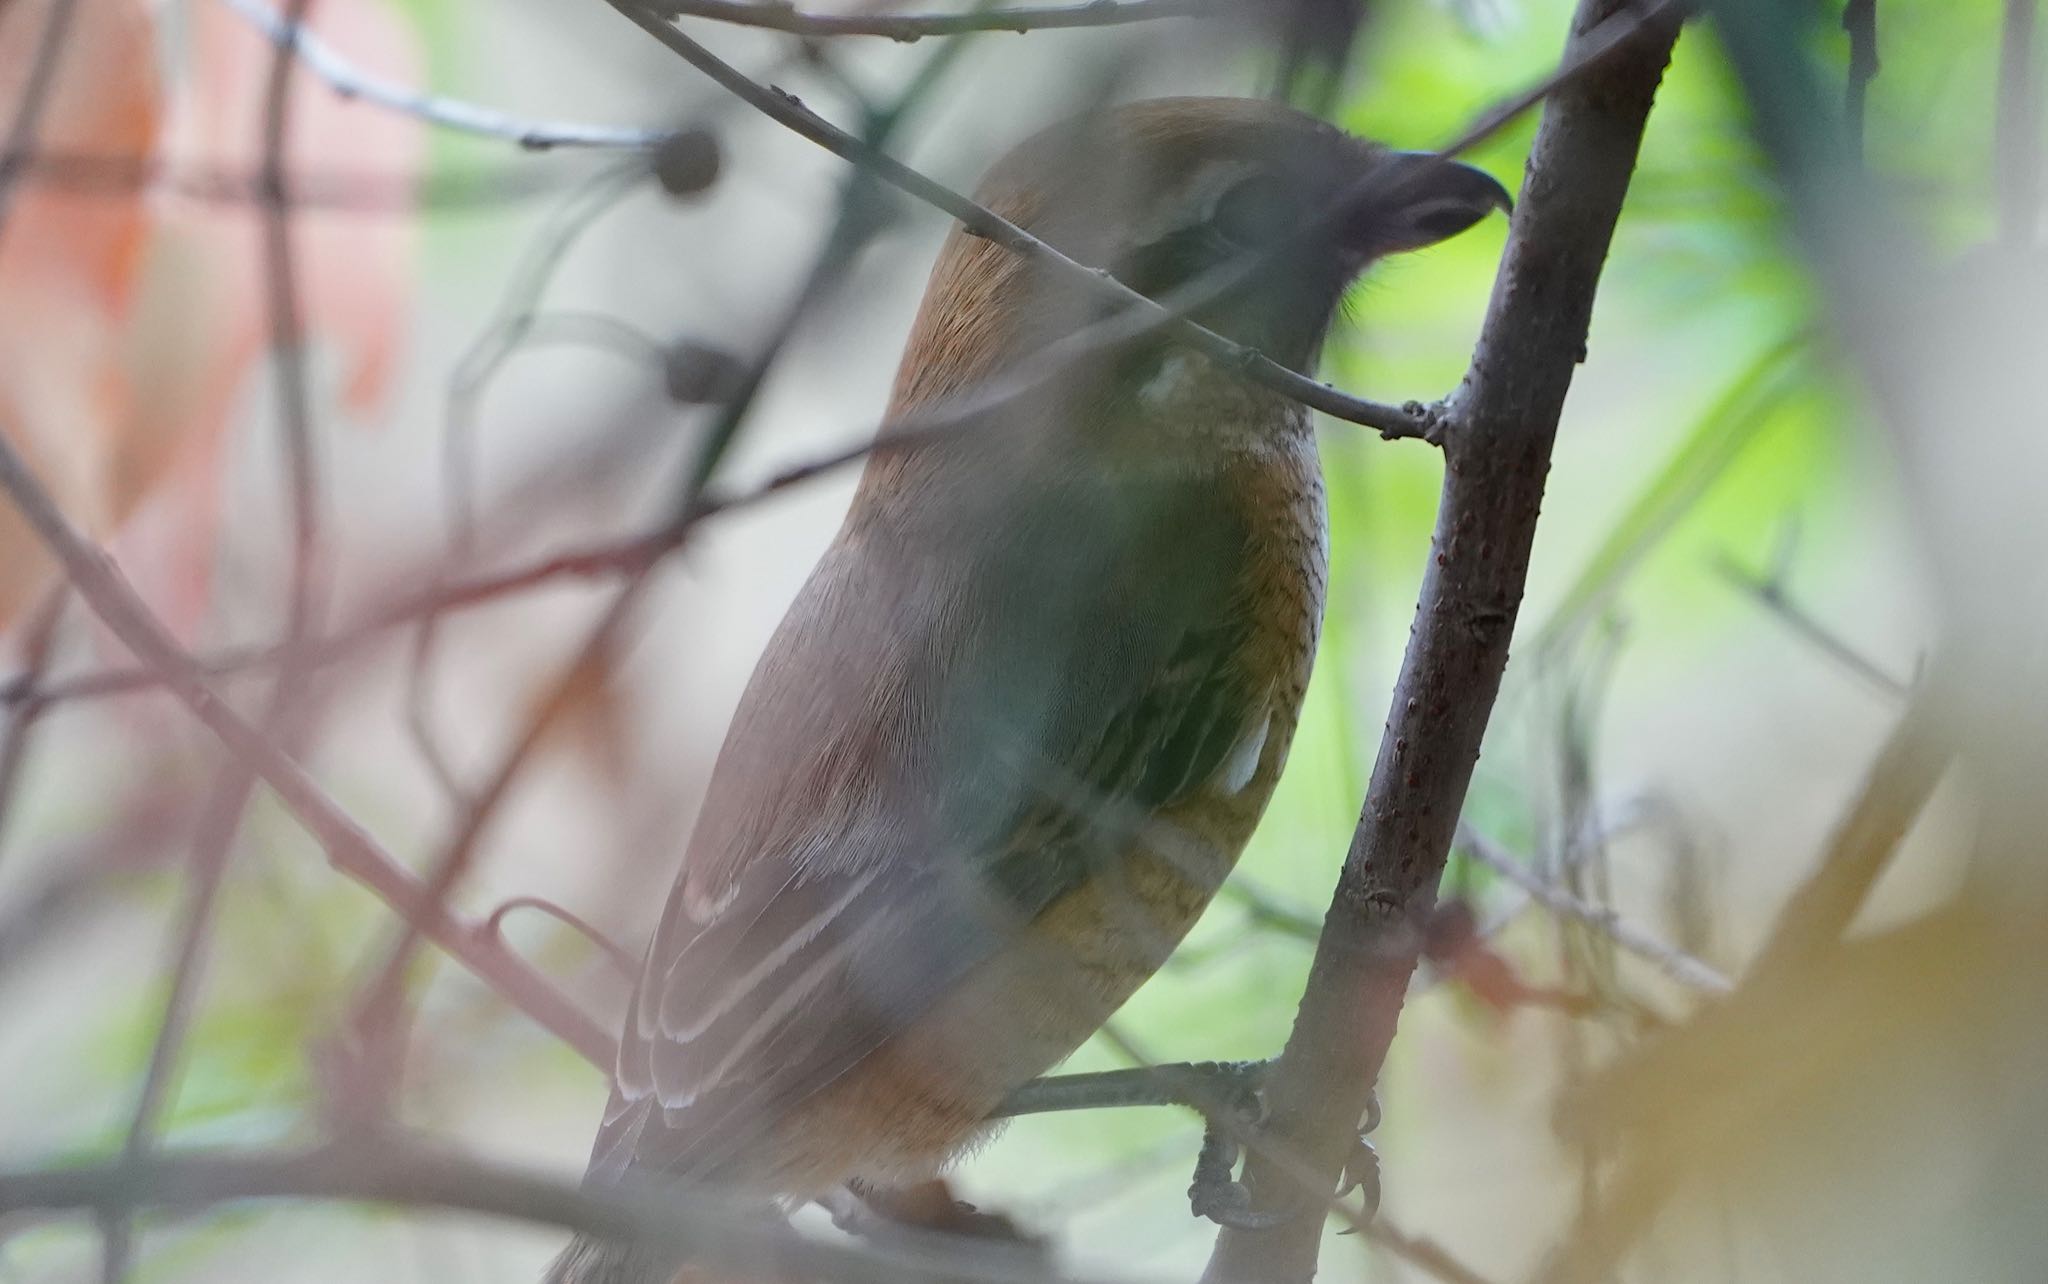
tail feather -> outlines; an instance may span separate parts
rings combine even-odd
[[[678,1265],[675,1261],[651,1252],[646,1247],[619,1243],[578,1235],[569,1246],[550,1266],[541,1284],[668,1284],[677,1279]]]

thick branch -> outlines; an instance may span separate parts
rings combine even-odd
[[[1330,1186],[1306,1192],[1287,1179],[1278,1155],[1293,1157],[1333,1186],[1391,1039],[1502,674],[1526,577],[1552,444],[1573,373],[1584,352],[1595,290],[1631,175],[1649,108],[1680,23],[1668,10],[1635,30],[1627,44],[1552,95],[1532,151],[1527,180],[1472,368],[1448,409],[1444,490],[1418,611],[1363,812],[1334,897],[1289,1042],[1267,1085],[1268,1135],[1247,1164],[1247,1179],[1261,1208],[1318,1207]],[[1321,1219],[1300,1217],[1273,1230],[1222,1231],[1206,1277],[1210,1281],[1306,1281],[1314,1275]],[[1582,0],[1573,22],[1568,63],[1602,20],[1628,7],[1620,0]]]

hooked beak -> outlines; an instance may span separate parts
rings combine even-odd
[[[1505,186],[1481,169],[1428,152],[1395,152],[1387,154],[1373,178],[1381,194],[1368,198],[1346,222],[1343,241],[1355,250],[1372,257],[1422,248],[1464,232],[1496,209],[1512,215],[1514,201]]]

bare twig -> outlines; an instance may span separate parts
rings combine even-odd
[[[412,594],[312,647],[316,664],[339,662],[388,629],[440,612],[483,603],[566,578],[606,578],[627,573],[679,545],[696,521],[754,504],[863,459],[876,450],[910,450],[976,427],[985,417],[1055,377],[1080,355],[1095,355],[1159,332],[1158,314],[1131,312],[1092,324],[1042,351],[1001,382],[885,425],[870,438],[784,470],[749,492],[704,497],[691,513],[637,536],[546,555],[529,564]],[[1595,71],[1625,46],[1640,25],[1670,17],[1684,9],[1683,0],[1658,0],[1648,8],[1620,16],[1594,30],[1554,72],[1490,110],[1442,150],[1453,156],[1477,144],[1549,93]],[[54,682],[42,693],[50,701],[96,698],[149,688],[158,682],[151,669],[117,668]],[[1188,315],[1253,271],[1257,263],[1243,260],[1210,273],[1160,301],[1170,318]],[[205,675],[227,675],[276,663],[276,647],[232,649],[200,660]],[[1387,437],[1426,435],[1438,411],[1412,402],[1379,429]],[[18,677],[0,684],[0,704],[19,703],[29,687]]]
[[[567,666],[528,713],[522,729],[485,785],[467,802],[454,833],[431,869],[424,893],[425,904],[441,909],[476,861],[484,835],[548,732],[556,726],[576,693],[583,671],[603,657],[650,583],[646,567],[622,584]],[[425,934],[425,923],[410,914],[403,919],[381,965],[364,988],[348,1024],[359,1053],[366,1058],[373,1102],[388,1105],[399,1079],[404,1043],[404,980]],[[496,915],[485,924],[486,932],[496,932]]]
[[[448,1153],[393,1133],[373,1141],[285,1153],[199,1152],[160,1154],[131,1162],[0,1172],[0,1215],[74,1212],[127,1213],[150,1209],[192,1210],[251,1200],[321,1199],[420,1209],[455,1210],[572,1229],[597,1237],[629,1240],[673,1251],[713,1272],[721,1270],[764,1282],[827,1278],[852,1284],[960,1284],[1085,1284],[1082,1278],[988,1251],[986,1244],[938,1235],[903,1235],[881,1245],[810,1237],[729,1201],[720,1191],[650,1185],[602,1188],[552,1179],[505,1165]]]
[[[431,936],[514,1005],[600,1066],[608,1066],[613,1056],[612,1039],[493,936],[425,902],[420,883],[385,852],[300,767],[213,692],[202,670],[181,650],[105,554],[73,528],[10,442],[0,435],[0,484],[55,558],[79,594],[109,628],[233,754],[255,768],[323,848],[332,863],[403,914],[421,916]]]
[[[1629,924],[1611,909],[1590,903],[1548,883],[1484,835],[1468,827],[1460,827],[1457,840],[1459,848],[1527,893],[1531,899],[1556,914],[1588,925],[1621,947],[1648,961],[1685,986],[1709,993],[1724,993],[1732,987],[1729,979],[1714,966]]]
[[[1370,1242],[1406,1263],[1448,1284],[1491,1284],[1488,1280],[1462,1263],[1441,1245],[1427,1238],[1406,1234],[1382,1218],[1377,1218],[1362,1232]]]
[[[295,31],[279,13],[260,0],[218,0],[272,42],[295,53],[300,62],[344,98],[355,99],[441,127],[507,141],[532,149],[563,147],[650,149],[659,145],[672,131],[522,119],[487,107],[420,91],[362,70],[310,31]]]
[[[1716,563],[1717,570],[1728,582],[1752,597],[1772,615],[1799,636],[1848,669],[1880,692],[1895,699],[1902,699],[1908,692],[1908,683],[1896,677],[1818,619],[1792,597],[1779,575],[1755,575],[1742,568],[1731,558],[1723,555]]]
[[[754,81],[669,24],[657,9],[639,0],[606,0],[612,7],[716,83],[779,124],[895,188],[950,215],[969,231],[1037,263],[1052,266],[1080,287],[1096,291],[1152,325],[1259,384],[1340,419],[1365,425],[1391,436],[1425,437],[1427,426],[1421,408],[1398,407],[1351,397],[1202,327],[1096,269],[1080,263],[1000,216],[825,120],[794,96]]]
[[[492,170],[418,175],[329,167],[288,175],[291,201],[296,206],[346,214],[408,217],[424,212],[492,211],[561,189],[568,180],[529,161]],[[194,162],[168,163],[160,157],[44,149],[16,156],[20,177],[77,196],[129,201],[141,192],[162,191],[205,204],[230,206],[262,204],[266,199],[262,175],[240,168]]]
[[[630,980],[636,977],[640,966],[639,957],[619,944],[586,919],[551,901],[536,896],[517,896],[500,903],[484,920],[483,931],[502,937],[504,920],[522,909],[541,913],[562,923],[592,943],[620,973]]]
[[[1612,21],[1627,22],[1627,36],[1549,98],[1480,343],[1445,425],[1446,473],[1430,563],[1366,802],[1328,914],[1289,1042],[1268,1082],[1266,1135],[1302,1159],[1325,1185],[1306,1188],[1255,1149],[1245,1175],[1260,1210],[1300,1208],[1332,1187],[1352,1141],[1353,1128],[1387,1051],[1502,674],[1527,571],[1550,453],[1571,378],[1583,353],[1595,293],[1654,94],[1681,22],[1674,8],[1647,19],[1618,0],[1581,0],[1563,63],[1575,66]],[[1204,1278],[1216,1282],[1304,1281],[1313,1276],[1321,1228],[1315,1217],[1298,1216],[1271,1230],[1223,1230]]]
[[[285,180],[291,109],[293,59],[288,42],[280,42],[271,57],[261,114],[263,212],[261,245],[291,536],[283,659],[263,714],[259,734],[271,743],[284,742],[297,705],[305,696],[306,643],[319,627],[324,581],[320,502],[290,201]],[[180,924],[163,1011],[122,1153],[131,1161],[144,1157],[155,1145],[162,1112],[168,1104],[207,962],[220,895],[257,777],[249,763],[231,757],[221,766],[195,838],[187,901]],[[102,1278],[114,1284],[126,1278],[131,1234],[124,1220],[107,1224]],[[285,29],[297,33],[311,11],[313,0],[289,0]]]
[[[977,32],[1015,32],[1120,25],[1174,18],[1212,17],[1250,10],[1243,0],[1087,0],[1080,4],[1009,8],[980,8],[958,13],[926,14],[829,14],[804,11],[783,0],[654,0],[654,8],[665,17],[695,17],[809,37],[876,36],[909,43],[926,37]]]
[[[0,243],[4,243],[14,191],[23,166],[23,158],[34,152],[42,117],[55,90],[57,74],[63,59],[71,25],[81,0],[50,0],[48,12],[38,39],[37,46],[0,151]]]
[[[1757,978],[1782,975],[1784,968],[1805,962],[1839,942],[1947,770],[1954,751],[1945,708],[1936,696],[1943,684],[1930,680],[1921,685],[1873,762],[1857,796],[1836,827],[1812,874],[1787,900],[1750,971],[1749,984]]]
[[[52,654],[56,634],[70,590],[61,583],[51,590],[26,620],[22,636],[22,673],[29,696],[14,708],[4,733],[0,735],[0,840],[4,840],[6,830],[12,818],[21,776],[43,714],[49,707],[38,691]]]

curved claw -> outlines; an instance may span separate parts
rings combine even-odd
[[[1365,1219],[1369,1221],[1376,1215],[1380,1204],[1382,1192],[1380,1163],[1376,1150],[1365,1136],[1361,1133],[1345,1163],[1337,1195],[1340,1199],[1355,1190],[1363,1191]]]

